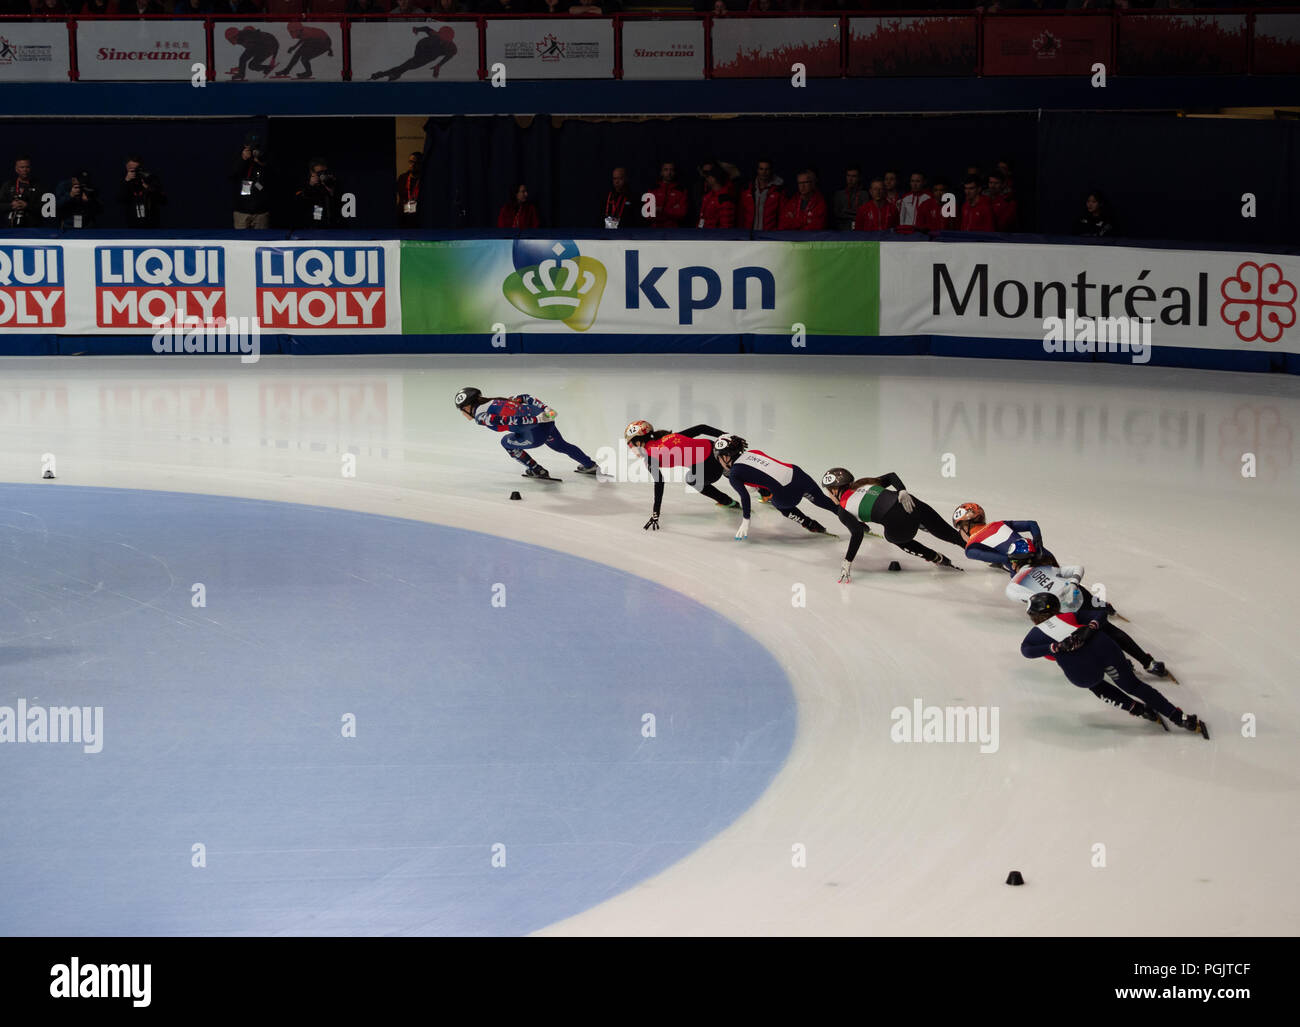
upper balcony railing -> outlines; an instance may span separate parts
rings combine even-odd
[[[960,11],[695,15],[667,14],[484,16],[293,14],[290,4],[280,14],[122,17],[54,14],[0,17],[0,82],[81,81],[205,81],[449,82],[559,79],[697,80],[716,78],[808,78],[1057,76],[1300,75],[1300,9],[1157,10],[1006,12]]]

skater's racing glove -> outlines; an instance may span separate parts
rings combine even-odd
[[[735,540],[744,540],[747,538],[749,529],[749,518],[743,518],[741,522],[740,526],[734,536]]]
[[[659,512],[655,511],[643,527],[643,530],[659,530]]]
[[[906,513],[910,514],[914,511],[916,504],[915,498],[910,493],[905,490],[900,490],[897,497]]]
[[[555,421],[558,415],[554,409],[548,407],[540,414],[539,414],[537,419],[539,423],[545,423]]]
[[[851,579],[851,562],[843,559],[840,570],[839,583],[850,583]]]

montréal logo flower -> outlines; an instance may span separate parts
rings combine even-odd
[[[605,266],[594,258],[582,256],[573,240],[521,240],[515,240],[512,254],[515,271],[503,282],[503,293],[512,305],[529,317],[562,321],[576,331],[586,331],[594,322],[607,277]]]
[[[1297,287],[1285,278],[1280,267],[1273,263],[1261,265],[1246,260],[1239,265],[1234,276],[1224,280],[1221,285],[1222,304],[1220,314],[1224,322],[1234,328],[1239,339],[1244,342],[1260,340],[1271,343],[1279,341],[1284,331],[1296,323]]]

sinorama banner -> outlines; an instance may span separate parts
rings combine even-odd
[[[661,19],[624,21],[622,36],[622,56],[623,78],[629,80],[699,79],[704,78],[704,62],[705,46],[703,21]]]
[[[473,21],[447,22],[432,20],[425,22],[400,21],[390,22],[356,22],[350,25],[352,80],[356,82],[377,81],[478,81],[478,32]]]
[[[0,334],[148,335],[160,320],[174,325],[195,317],[206,323],[221,319],[258,317],[261,331],[300,334],[397,334],[402,331],[397,242],[296,242],[172,240],[138,241],[125,240],[0,243]]]
[[[801,243],[774,241],[658,241],[628,242],[561,239],[402,242],[403,330],[408,333],[490,334],[502,324],[507,332],[693,334],[744,333],[794,335],[802,324],[805,335],[876,335],[878,320],[877,265],[880,244],[872,241],[816,241]]]
[[[69,42],[67,26],[63,22],[53,23],[0,22],[0,82],[26,82],[37,81],[68,82],[69,58]]]
[[[152,81],[191,79],[196,74],[194,64],[205,65],[207,50],[203,21],[174,21],[147,19],[136,21],[82,21],[77,24],[78,73],[81,80],[119,80]]]
[[[1050,328],[1047,318],[1072,319],[1075,325],[1092,318],[1151,319],[1149,343],[1158,347],[1300,353],[1300,329],[1297,325],[1297,285],[1300,281],[1300,257],[1230,252],[1210,252],[1113,247],[958,243],[934,245],[886,245],[881,252],[881,335],[939,335],[1044,340]]]

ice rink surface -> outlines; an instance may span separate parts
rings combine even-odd
[[[540,929],[547,934],[1294,934],[1300,925],[1300,757],[1295,746],[1300,668],[1290,606],[1300,564],[1293,532],[1300,503],[1300,382],[1287,378],[1109,365],[906,358],[495,357],[267,358],[252,366],[221,358],[6,360],[0,386],[0,480],[7,482],[0,576],[9,584],[0,634],[4,704],[30,694],[46,662],[69,658],[69,631],[101,648],[80,658],[122,662],[141,625],[86,636],[85,597],[41,589],[25,497],[57,536],[60,490],[67,490],[71,550],[95,551],[94,488],[195,493],[412,519],[544,548],[626,572],[595,587],[556,562],[554,598],[535,604],[533,645],[541,683],[580,703],[608,688],[609,665],[624,666],[630,739],[611,742],[590,718],[549,717],[493,754],[461,759],[458,774],[472,781],[476,763],[553,764],[587,780],[595,759],[663,762],[688,797],[656,804],[633,795],[632,816],[656,821],[629,846],[618,790],[582,792],[608,807],[565,810],[583,830],[456,833],[456,844],[482,845],[481,871],[444,888],[454,870],[436,862],[401,875],[364,860],[331,907],[301,881],[331,876],[306,829],[287,855],[249,830],[239,850],[246,888],[283,882],[284,900],[255,921],[176,924],[178,933],[465,933]],[[732,541],[739,516],[669,485],[660,533],[642,531],[652,502],[648,483],[580,478],[559,454],[535,452],[563,484],[524,482],[492,433],[465,422],[450,401],[463,384],[494,394],[532,393],[557,409],[566,439],[623,467],[622,428],[636,417],[670,429],[706,421],[814,474],[839,464],[862,476],[893,471],[945,516],[959,501],[979,501],[993,518],[1036,519],[1061,562],[1081,564],[1131,622],[1126,628],[1181,678],[1156,687],[1211,725],[1212,741],[1138,721],[1069,685],[1056,667],[1018,655],[1028,620],[1003,594],[1006,576],[952,555],[969,573],[940,572],[869,538],[848,587],[835,582],[845,541],[812,537],[768,507],[757,507],[747,543]],[[2,909],[31,919],[61,878],[49,862],[79,843],[86,854],[68,874],[78,889],[93,883],[106,823],[126,809],[144,825],[130,860],[187,867],[206,809],[160,790],[69,810],[61,796],[92,781],[99,755],[40,754],[60,767],[6,804]],[[571,893],[550,923],[431,916],[414,925],[384,912],[437,895],[471,908],[507,874],[530,874],[523,852],[554,843],[539,889]],[[191,576],[223,580],[254,561],[237,536],[212,545],[221,506],[187,505],[154,540],[139,512],[115,540],[153,558],[166,538],[184,539],[197,568],[160,591],[188,610]],[[351,649],[383,667],[416,668],[428,648],[491,653],[500,641],[486,615],[472,630],[431,614],[422,632],[397,608],[390,623],[366,613]],[[998,744],[893,742],[894,710],[921,705],[998,708]],[[349,624],[349,606],[399,602],[359,579],[353,592],[294,592],[264,568],[260,599],[288,611],[271,636],[304,651],[322,627],[296,624],[294,602]],[[725,617],[773,656],[789,683],[777,690],[750,640],[717,628],[656,630],[634,578],[646,579]],[[301,681],[282,703],[285,679],[253,661],[241,671],[241,696],[266,695],[269,747],[320,713]],[[785,759],[738,808],[742,788],[705,786],[740,768],[754,736]],[[145,777],[152,760],[207,759],[181,719],[129,772]],[[165,704],[192,668],[153,666],[154,680],[132,681],[132,700]],[[301,560],[357,560],[384,544],[371,523],[356,550],[322,541]],[[703,710],[716,743],[704,761],[673,748],[695,718]],[[227,656],[198,621],[219,619],[214,600],[194,615],[194,659],[220,664]],[[182,911],[203,906],[198,885],[180,877],[148,898]],[[357,673],[356,662],[322,664],[331,718]],[[29,837],[52,806],[73,821],[42,850]],[[374,839],[356,831],[355,848],[410,842],[372,810]],[[130,902],[83,929],[132,933]],[[229,825],[249,825],[224,784],[211,799]],[[531,702],[527,672],[483,684]],[[670,865],[655,868],[642,845],[653,837],[677,846]],[[309,828],[318,814],[283,796],[280,819]],[[424,558],[403,527],[391,527],[400,560]],[[391,815],[419,822],[419,792],[408,791]],[[522,857],[490,870],[490,847],[499,841]],[[48,918],[48,931],[75,933],[75,910]],[[407,681],[403,711],[419,722],[420,690]],[[505,565],[482,566],[483,607]],[[257,823],[275,824],[275,795],[262,797]],[[26,749],[0,746],[10,777]],[[565,590],[597,589],[599,602],[584,606]],[[595,870],[608,875],[595,895],[579,884]],[[39,482],[45,455],[54,455],[57,480]],[[449,547],[454,534],[429,532],[427,546]],[[783,710],[793,711],[794,737],[781,740]],[[112,587],[115,568],[86,556]],[[641,734],[643,714],[655,715],[655,737]],[[744,689],[766,696],[758,717]],[[1014,868],[1028,885],[1003,885]]]

